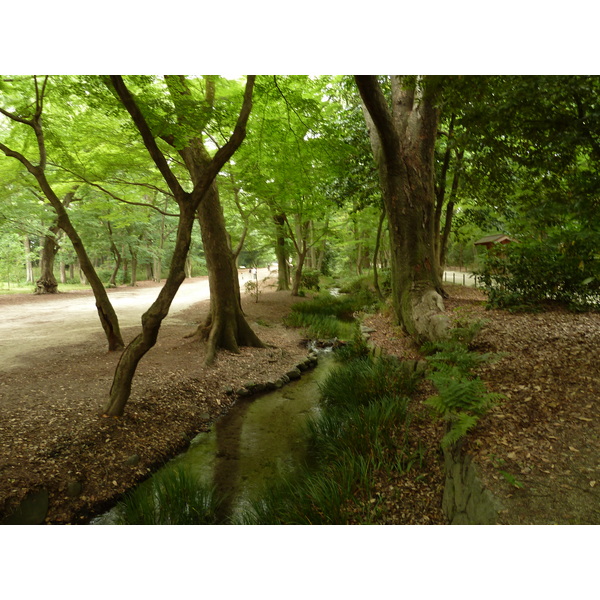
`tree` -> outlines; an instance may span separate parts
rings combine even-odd
[[[210,312],[199,332],[207,342],[205,363],[210,364],[214,359],[217,348],[239,353],[239,346],[265,347],[245,319],[241,306],[239,283],[234,251],[230,246],[230,240],[227,232],[216,179],[214,178],[197,208],[209,278],[210,298]],[[196,108],[192,87],[185,77],[166,76],[165,80],[173,104],[178,126],[185,131],[187,139],[178,141],[176,136],[166,136],[166,140],[174,146],[183,160],[193,183],[197,184],[211,164],[212,160],[202,136],[215,110],[216,79],[207,76],[203,107],[199,112]],[[217,142],[214,135],[211,141]],[[176,146],[182,143],[183,147]]]
[[[354,76],[365,108],[365,116],[375,159],[378,166],[392,249],[392,300],[397,320],[409,334],[419,340],[434,340],[444,336],[448,325],[442,298],[437,256],[435,250],[435,213],[434,154],[439,114],[436,103],[441,83],[438,78],[391,76],[390,106],[376,76]]]
[[[165,138],[169,146],[177,148],[194,187],[188,192],[178,178],[165,154],[158,144],[159,135],[153,131],[135,98],[121,76],[116,75],[105,81],[107,86],[116,96],[129,115],[156,167],[165,181],[179,208],[179,218],[175,247],[166,281],[156,300],[142,317],[142,332],[127,346],[116,368],[109,399],[104,409],[106,416],[121,416],[131,392],[132,381],[139,361],[155,344],[162,321],[168,313],[171,303],[185,276],[185,269],[195,217],[201,203],[208,197],[208,207],[204,207],[205,215],[219,218],[218,210],[212,193],[216,176],[242,142],[246,132],[246,125],[251,110],[254,76],[248,76],[242,106],[232,132],[225,144],[221,146],[211,158],[201,143],[196,126],[186,109],[200,116],[206,108],[206,104],[197,104],[187,90],[183,81],[178,77],[180,87],[172,96],[177,120],[170,131],[166,131],[160,137]],[[219,272],[220,265],[212,263],[213,275]],[[205,245],[213,243],[220,245],[221,240],[205,240]],[[226,326],[215,319],[215,331],[219,331],[217,325]],[[172,81],[174,87],[178,82]]]
[[[0,142],[0,150],[8,157],[13,158],[20,162],[34,178],[43,194],[57,214],[56,226],[64,231],[69,238],[77,254],[81,266],[92,288],[96,301],[97,311],[108,342],[109,351],[119,350],[124,347],[116,314],[108,298],[106,291],[87,254],[83,242],[71,221],[68,212],[48,178],[46,172],[48,155],[42,118],[49,76],[44,77],[40,83],[35,75],[33,79],[34,89],[34,102],[30,105],[22,96],[18,99],[21,109],[17,111],[10,111],[0,106],[0,113],[9,119],[13,123],[19,123],[28,127],[34,133],[38,156],[37,165],[22,153]]]

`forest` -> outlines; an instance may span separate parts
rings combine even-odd
[[[259,278],[242,285],[239,274],[267,268],[274,291],[291,308],[294,302],[306,303],[333,282],[368,295],[369,311],[389,315],[389,331],[430,350],[454,335],[457,290],[443,279],[446,269],[477,274],[480,304],[511,319],[561,311],[568,315],[595,314],[600,304],[600,78],[596,76],[373,76],[317,75],[196,76],[0,75],[0,293],[46,296],[87,289],[93,293],[104,350],[112,357],[101,410],[88,412],[102,419],[102,428],[119,428],[127,417],[139,422],[135,393],[136,373],[154,347],[178,291],[187,279],[208,278],[210,305],[188,334],[202,346],[202,367],[218,369],[223,356],[274,350],[268,329],[242,299],[259,298]],[[160,291],[133,336],[123,332],[111,301],[111,291],[154,281]],[[472,430],[480,414],[452,413],[451,422]],[[511,241],[488,249],[474,242],[495,234]],[[461,383],[475,381],[470,372],[461,374]],[[438,404],[429,406],[447,416]]]

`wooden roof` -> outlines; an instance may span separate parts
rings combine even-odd
[[[473,243],[476,245],[488,245],[498,243],[512,242],[516,240],[514,240],[508,236],[503,234],[494,235],[486,236]]]

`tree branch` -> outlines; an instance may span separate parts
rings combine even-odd
[[[151,157],[176,199],[180,199],[185,195],[185,191],[171,170],[162,152],[160,151],[148,124],[137,104],[129,91],[120,75],[111,75],[110,80],[123,105],[128,112],[141,135],[144,143]]]
[[[365,76],[355,75],[354,78],[363,102],[372,120],[381,142],[381,147],[387,169],[390,174],[400,174],[401,170],[398,158],[399,138],[395,128],[392,116],[376,76]]]
[[[241,109],[233,132],[229,140],[218,150],[194,187],[193,194],[198,194],[202,197],[221,169],[231,157],[242,142],[246,134],[246,126],[252,107],[252,98],[255,79],[255,75],[248,75]]]

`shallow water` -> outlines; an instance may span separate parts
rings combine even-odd
[[[235,518],[247,504],[249,499],[258,495],[265,484],[279,475],[289,472],[301,463],[307,452],[307,444],[303,428],[308,417],[318,415],[319,386],[335,364],[330,354],[320,354],[318,365],[313,370],[303,373],[301,379],[292,382],[280,389],[253,399],[241,399],[220,419],[216,422],[211,431],[199,434],[191,443],[189,450],[170,461],[162,470],[183,467],[196,475],[201,482],[214,484],[220,494],[228,498],[223,508],[225,515]],[[112,520],[108,513],[92,522],[96,524],[109,524]]]

